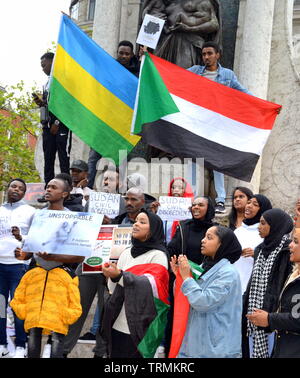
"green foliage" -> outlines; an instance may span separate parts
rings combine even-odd
[[[36,105],[32,100],[31,92],[25,91],[23,81],[18,84],[5,89],[5,91],[0,91],[0,190],[4,189],[11,178],[19,177],[23,179],[27,182],[40,182],[40,178],[34,163],[34,147],[29,145],[29,137],[34,143],[39,133],[39,113]],[[31,90],[36,92],[34,88]]]

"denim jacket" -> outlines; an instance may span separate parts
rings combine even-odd
[[[253,94],[247,89],[240,84],[234,72],[231,70],[223,67],[218,63],[218,73],[215,81],[218,83],[251,95]],[[188,71],[189,71],[199,75],[203,76],[206,66],[195,65],[188,69]]]
[[[241,332],[242,298],[241,285],[239,275],[235,267],[226,259],[222,259],[216,264],[206,273],[196,281],[192,278],[186,279],[183,283],[181,289],[183,293],[187,298],[190,304],[190,309],[188,323],[184,339],[177,358],[237,358],[241,357]]]

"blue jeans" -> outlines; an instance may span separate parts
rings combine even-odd
[[[95,314],[94,316],[93,323],[90,329],[90,332],[94,335],[96,335],[98,330],[99,330],[101,322],[101,316],[99,308],[99,303],[96,308]]]
[[[0,299],[4,297],[5,305],[4,310],[4,314],[0,313],[0,345],[7,345],[7,341],[6,326],[7,326],[6,309],[8,305],[9,294],[11,299],[13,298],[16,289],[21,279],[27,270],[27,265],[21,264],[0,264]],[[20,320],[14,313],[15,331],[16,336],[15,343],[16,347],[24,347],[27,341],[27,337],[24,328],[24,321]]]
[[[217,195],[215,201],[216,203],[221,202],[225,203],[226,194],[224,182],[224,174],[216,171],[213,171],[214,177],[214,182],[215,190]]]
[[[41,328],[32,328],[29,330],[28,351],[28,358],[40,358],[41,350],[42,337],[42,333],[43,329]],[[63,358],[63,348],[65,335],[55,332],[52,333],[51,353],[50,358]]]

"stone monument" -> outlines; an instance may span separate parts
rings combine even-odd
[[[251,0],[241,0],[235,62],[235,70],[242,82],[257,96],[282,105],[282,110],[276,121],[271,134],[264,149],[261,161],[258,165],[251,184],[253,189],[267,195],[271,200],[274,207],[280,207],[292,213],[297,199],[300,194],[300,149],[298,139],[300,135],[300,126],[298,122],[300,115],[300,79],[295,58],[295,51],[293,45],[293,17],[294,7],[299,6],[299,0],[271,0],[267,1]]]
[[[261,170],[260,191],[272,199],[274,205],[290,211],[292,214],[297,199],[300,195],[300,126],[299,122],[300,116],[300,78],[298,69],[300,58],[294,52],[292,28],[294,5],[299,7],[299,1],[287,0],[283,1],[277,0],[275,2],[270,65],[268,88],[268,99],[282,105],[283,107],[263,153]]]
[[[163,58],[184,68],[188,68],[200,62],[201,48],[204,42],[210,40],[220,43],[221,39],[221,19],[219,13],[219,2],[216,0],[187,0],[183,1],[177,0],[147,0],[143,2],[141,14],[143,18],[147,13],[166,20],[164,29],[157,48],[155,54]]]
[[[210,1],[213,33],[222,39],[223,55],[221,62],[225,67],[233,68],[241,83],[250,89],[254,95],[284,105],[278,117],[261,159],[258,164],[251,183],[244,183],[230,177],[226,181],[228,197],[234,186],[242,184],[250,187],[256,192],[260,191],[270,197],[274,205],[291,211],[300,192],[299,184],[300,174],[300,149],[297,142],[300,132],[299,120],[300,102],[299,54],[300,6],[300,0],[220,0]],[[92,35],[96,42],[108,51],[112,56],[116,56],[117,42],[123,39],[135,42],[142,15],[148,12],[167,19],[167,23],[164,38],[177,43],[179,35],[186,26],[187,14],[191,17],[190,21],[200,25],[201,15],[201,3],[206,5],[208,0],[171,0],[96,0],[94,26]],[[72,157],[87,159],[88,148],[75,141],[72,151]],[[41,164],[41,149],[36,158],[38,168]],[[200,42],[195,42],[198,37],[192,36],[190,40],[200,46]],[[295,31],[293,36],[293,19]],[[159,48],[164,44],[163,39]]]

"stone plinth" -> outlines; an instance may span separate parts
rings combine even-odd
[[[292,213],[297,199],[300,194],[300,147],[299,143],[300,135],[300,78],[293,59],[292,32],[293,8],[294,4],[294,0],[276,0],[275,9],[273,34],[272,39],[272,52],[270,66],[270,73],[268,99],[283,106],[282,110],[278,118],[264,151],[262,163],[261,186],[261,192],[271,198],[273,203],[276,207],[280,207]]]
[[[258,0],[241,0],[240,5],[240,10],[237,35],[234,70],[237,75],[240,82],[256,96],[263,99],[267,99],[268,93],[269,74],[270,64],[271,48],[274,8],[275,0],[264,1]],[[261,170],[261,158],[257,164],[255,171],[252,178],[251,183],[246,183],[242,181],[230,178],[228,180],[228,186],[229,196],[232,192],[234,187],[239,185],[250,187],[256,193],[260,192]]]
[[[88,160],[88,156],[90,148],[85,144],[73,133],[72,136],[72,146],[70,156],[70,166],[74,160],[82,159],[87,162]],[[39,173],[42,183],[44,180],[44,156],[42,146],[42,136],[39,136],[35,150],[35,166]],[[56,156],[55,167],[55,172],[56,174],[60,173],[60,170],[58,156]]]

